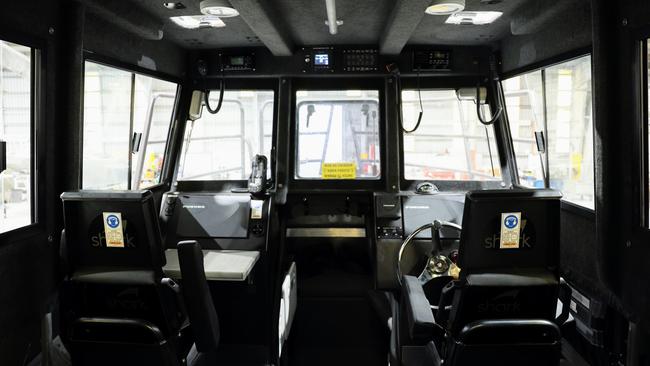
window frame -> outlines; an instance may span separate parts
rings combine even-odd
[[[648,56],[650,37],[650,30],[645,29],[638,34],[636,51],[638,60],[640,64],[636,71],[640,79],[637,84],[640,89],[638,93],[638,103],[641,105],[637,113],[640,123],[637,124],[638,132],[635,144],[635,149],[640,155],[637,160],[639,164],[636,168],[641,175],[638,180],[641,187],[638,192],[639,198],[639,226],[646,232],[650,232],[650,159],[649,155],[650,151],[649,142],[650,107],[649,84],[648,78],[650,77],[648,70],[650,59]]]
[[[294,79],[292,84],[290,108],[289,145],[289,166],[288,175],[290,187],[297,190],[347,190],[351,189],[366,190],[381,190],[385,188],[387,170],[387,152],[386,119],[387,114],[385,81],[383,77],[371,77],[344,78],[322,78],[314,77]],[[379,129],[380,157],[380,176],[375,179],[323,179],[313,178],[303,179],[297,178],[298,141],[297,110],[297,92],[302,90],[325,91],[336,91],[359,90],[376,91],[378,95]]]
[[[237,91],[241,90],[260,91],[273,91],[273,115],[271,137],[271,145],[270,156],[268,158],[268,168],[270,171],[269,179],[273,181],[273,185],[270,190],[274,190],[277,183],[277,161],[281,158],[277,156],[277,137],[280,85],[280,78],[236,78],[225,77],[225,91]],[[247,188],[248,179],[228,180],[178,180],[178,170],[180,163],[183,158],[184,138],[186,131],[188,118],[179,118],[179,124],[178,133],[180,142],[172,176],[172,185],[174,190],[191,192],[196,191],[229,191],[233,189]],[[218,91],[220,87],[218,80],[206,80],[199,84],[189,91],[190,95],[194,90],[205,90]],[[204,111],[201,113],[208,113]]]
[[[46,187],[45,169],[40,168],[47,166],[45,153],[47,149],[47,142],[44,135],[39,132],[44,130],[47,116],[45,103],[46,99],[46,87],[47,41],[23,34],[0,31],[0,40],[30,48],[30,125],[29,129],[30,137],[30,223],[4,232],[0,232],[0,241],[8,244],[16,240],[20,240],[45,227],[43,218],[46,212],[40,208],[46,207],[46,197],[42,187]]]
[[[593,92],[593,57],[592,46],[575,50],[529,65],[525,67],[516,69],[501,75],[499,82],[503,91],[503,81],[532,72],[541,71],[543,95],[544,107],[544,118],[543,122],[545,138],[548,138],[548,122],[546,96],[546,80],[545,69],[549,68],[584,57],[589,56],[592,64],[592,94]],[[590,208],[562,199],[561,202],[561,208],[588,218],[595,218],[595,209]],[[514,181],[517,186],[521,186],[518,167],[511,133],[508,137],[512,147]],[[544,188],[548,189],[550,186],[550,174],[547,172],[544,182]],[[544,160],[546,164],[545,169],[550,170],[550,162],[548,153],[544,153]],[[510,122],[506,105],[505,110],[505,116],[508,127],[508,131],[510,131]],[[594,162],[593,170],[595,175],[596,147],[595,142],[593,146]],[[597,200],[596,193],[596,180],[594,175],[594,207]],[[592,129],[592,139],[595,139],[595,123]],[[592,104],[592,119],[595,113]]]
[[[399,136],[398,149],[399,154],[400,184],[401,190],[411,191],[416,189],[417,185],[424,182],[432,182],[442,191],[464,191],[482,189],[498,189],[503,188],[503,184],[510,178],[506,177],[510,174],[505,150],[502,141],[504,134],[503,126],[500,123],[493,125],[494,131],[493,130],[496,146],[492,147],[493,154],[497,155],[494,164],[499,166],[501,173],[501,179],[480,181],[466,180],[410,180],[405,178],[404,143],[404,133],[399,125],[397,127]],[[442,80],[438,78],[427,75],[420,75],[419,85],[421,90],[455,90],[459,88],[476,88],[477,76],[466,76],[446,78]],[[403,77],[401,81],[402,88],[396,92],[400,93],[404,90],[417,90],[418,86],[418,81],[416,76],[407,77]],[[494,104],[494,100],[487,101],[493,111]],[[401,113],[401,105],[396,105],[396,113]],[[490,85],[480,85],[489,89]]]
[[[93,52],[84,51],[82,65],[82,83],[85,78],[85,68],[86,62],[91,62],[103,66],[112,68],[132,74],[132,89],[135,85],[133,83],[135,75],[139,75],[156,79],[176,84],[176,90],[175,97],[165,144],[163,163],[161,167],[161,174],[159,183],[143,188],[138,188],[155,191],[160,188],[171,184],[173,175],[164,173],[168,172],[167,165],[173,163],[170,159],[172,144],[171,138],[177,122],[177,118],[179,113],[180,97],[183,90],[183,81],[182,79],[163,72],[155,71],[123,62],[110,57],[103,56]],[[82,86],[82,97],[80,102],[81,116],[81,129],[80,133],[81,153],[79,157],[79,187],[83,189],[83,168],[84,118],[85,102],[83,95],[85,92],[85,85]],[[131,174],[132,163],[138,163],[131,158],[129,160],[129,177]],[[131,115],[133,111],[135,100],[131,97]],[[127,181],[127,186],[131,186],[132,177]],[[129,123],[131,124],[130,129],[134,128],[132,119]]]

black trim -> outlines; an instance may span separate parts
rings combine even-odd
[[[578,205],[569,201],[562,199],[561,202],[561,210],[564,211],[570,212],[577,215],[581,216],[594,222],[595,224],[595,210],[587,208],[583,206]]]
[[[120,65],[111,64],[95,58],[96,54],[84,52],[83,70],[84,80],[86,71],[86,62],[90,62],[98,65],[123,71],[129,73],[131,77],[130,86],[130,100],[129,133],[126,138],[128,143],[128,160],[127,189],[132,190],[132,174],[133,160],[134,156],[131,152],[131,141],[134,129],[135,89],[136,85],[135,80],[138,75],[175,84],[176,88],[174,101],[169,121],[169,126],[165,144],[163,160],[159,182],[147,188],[148,189],[154,188],[162,185],[169,184],[169,182],[164,175],[165,171],[165,166],[168,162],[167,155],[169,153],[171,132],[175,125],[175,118],[178,114],[179,100],[182,84],[177,78],[170,78],[168,75],[160,73],[153,73],[146,69],[138,68],[150,72],[142,72],[131,69],[129,65],[111,59],[110,62],[115,62]],[[80,186],[83,190],[83,157],[84,125],[85,121],[82,117],[81,135],[81,139],[80,170],[79,174]],[[85,100],[84,93],[79,104],[83,114]],[[146,154],[146,151],[141,152]]]
[[[183,157],[182,153],[184,146],[185,127],[187,126],[187,111],[185,114],[177,119],[178,124],[179,144],[177,151],[176,162],[172,179],[172,186],[174,190],[183,191],[214,191],[218,192],[227,191],[238,188],[243,188],[247,187],[247,180],[227,180],[223,181],[211,180],[178,180],[178,168]],[[232,78],[225,81],[225,91],[249,90],[256,91],[270,90],[274,92],[273,119],[273,125],[271,147],[271,154],[276,153],[275,160],[279,160],[277,145],[277,135],[279,103],[279,90],[280,78]],[[185,92],[189,94],[189,102],[187,108],[191,102],[192,95],[195,90],[215,90],[219,87],[220,79],[206,79],[198,82],[194,81],[191,87],[186,88]],[[277,162],[275,166],[269,166],[276,171],[271,171],[271,177],[277,180]],[[271,165],[271,160],[275,158],[269,155],[269,164]]]
[[[648,109],[649,98],[648,93],[648,61],[648,43],[650,40],[650,32],[644,32],[641,39],[638,40],[640,48],[636,51],[640,53],[639,58],[641,62],[637,71],[641,77],[638,84],[641,89],[639,95],[640,99],[639,122],[638,127],[640,131],[637,142],[638,146],[637,150],[640,154],[638,161],[640,165],[639,169],[643,176],[638,177],[641,188],[639,192],[640,196],[640,206],[639,223],[643,228],[650,229],[650,193],[649,186],[650,182],[649,159],[649,144],[648,139],[650,116]]]
[[[550,67],[582,57],[588,55],[592,55],[592,47],[590,46],[562,53],[553,57],[542,60],[523,67],[522,67],[505,72],[501,72],[499,76],[501,80],[506,80],[516,76]]]
[[[0,233],[3,245],[36,235],[45,229],[46,210],[45,177],[45,168],[47,164],[45,152],[47,148],[46,136],[40,131],[45,131],[46,101],[46,56],[47,41],[14,32],[6,32],[2,30],[0,36],[0,40],[26,47],[30,49],[30,123],[29,129],[30,153],[30,172],[29,176],[30,184],[30,189],[28,193],[30,197],[30,223],[4,232]]]
[[[335,191],[342,190],[348,191],[362,189],[367,190],[380,191],[385,188],[386,176],[386,163],[387,157],[386,146],[381,146],[381,142],[385,141],[387,121],[387,112],[386,97],[384,93],[385,87],[385,76],[380,76],[364,78],[348,78],[344,79],[338,78],[308,78],[294,79],[292,85],[292,97],[294,102],[290,105],[291,111],[289,123],[290,135],[289,167],[288,172],[290,190],[331,190]],[[374,90],[378,91],[380,120],[379,128],[380,154],[380,179],[336,180],[308,179],[296,179],[296,149],[297,145],[296,122],[296,93],[300,90],[333,90]]]
[[[180,85],[183,81],[181,78],[162,72],[152,70],[118,60],[111,57],[105,56],[84,49],[84,61],[88,61],[106,66],[111,67],[132,73],[152,77],[161,80],[174,83]]]
[[[497,145],[493,152],[497,159],[501,173],[500,179],[482,181],[466,180],[411,180],[405,178],[404,155],[403,151],[404,141],[404,132],[399,130],[399,143],[398,147],[399,153],[400,185],[400,189],[409,191],[414,190],[417,184],[427,181],[433,182],[440,189],[446,191],[465,191],[477,189],[496,188],[500,188],[504,182],[504,174],[508,173],[501,153],[503,150],[503,143],[496,128],[496,124],[502,124],[503,118],[500,118],[493,126],[493,135]],[[434,77],[426,78],[422,76],[420,82],[420,88],[423,90],[455,90],[461,88],[476,88],[477,82],[487,87],[482,77],[475,76],[468,76],[448,78],[436,78]],[[410,77],[402,79],[402,90],[412,90],[417,87],[417,78]],[[394,106],[398,113],[401,106]]]

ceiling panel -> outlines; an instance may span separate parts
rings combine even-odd
[[[340,0],[336,1],[337,18],[345,23],[338,27],[338,35],[330,35],[325,21],[327,17],[326,13],[325,0],[270,0],[277,7],[278,13],[282,16],[296,44],[309,46],[318,45],[359,44],[378,44],[379,39],[394,4],[394,0]]]
[[[356,44],[377,45],[387,25],[391,13],[395,5],[395,0],[337,0],[336,5],[338,18],[345,23],[339,27],[338,35],[330,35],[325,23],[326,17],[325,0],[265,0],[274,11],[279,26],[287,29],[294,44],[300,46]],[[444,23],[448,16],[439,16],[425,15],[409,39],[409,44],[483,45],[493,43],[510,34],[510,17],[517,8],[531,2],[531,0],[504,0],[495,4],[485,4],[478,0],[467,0],[466,10],[501,11],[505,14],[493,24],[480,26],[466,25],[448,25]],[[164,37],[186,48],[196,49],[259,46],[264,45],[241,17],[225,18],[226,28],[188,30],[180,28],[169,20],[169,16],[182,15],[200,15],[199,4],[201,0],[180,0],[188,8],[180,10],[169,10],[163,6],[163,0],[130,0],[164,21]],[[548,0],[549,7],[556,1],[570,1],[568,0]]]
[[[497,19],[494,23],[486,25],[462,25],[444,24],[449,16],[426,15],[422,20],[410,39],[408,44],[443,44],[466,45],[479,45],[493,42],[501,38],[510,34],[510,24],[509,19],[514,10],[520,6],[525,6],[526,0],[505,0],[496,4],[482,4],[480,0],[466,0],[466,4],[465,11],[500,11],[504,13],[501,18]]]
[[[169,10],[163,6],[164,0],[130,0],[164,21],[164,38],[172,41],[183,47],[192,49],[203,48],[219,48],[236,47],[261,46],[262,44],[241,17],[226,18],[222,19],[227,26],[224,28],[218,28],[196,29],[192,30],[184,29],[176,25],[169,19],[171,16],[192,15],[200,15],[199,0],[180,0],[186,7],[186,9],[176,10]]]

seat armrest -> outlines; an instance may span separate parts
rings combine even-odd
[[[441,366],[443,362],[435,345],[433,341],[432,341],[427,344],[425,348],[426,360],[426,365],[437,366]]]
[[[430,304],[424,293],[423,289],[417,278],[413,276],[404,276],[402,283],[402,307],[407,325],[409,337],[413,340],[418,340],[427,341],[433,339],[435,332],[435,321]]]
[[[491,344],[489,345],[504,344],[514,345],[521,344],[555,344],[560,342],[561,336],[560,329],[555,323],[545,319],[500,319],[496,320],[482,320],[473,322],[465,326],[460,332],[456,340],[465,344]]]

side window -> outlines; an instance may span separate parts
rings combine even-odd
[[[642,48],[644,52],[643,56],[646,63],[645,75],[646,93],[644,102],[646,103],[646,131],[644,144],[644,148],[646,156],[645,164],[646,180],[646,189],[645,193],[646,197],[646,204],[645,202],[646,211],[645,226],[650,229],[650,39],[647,39],[644,43]]]
[[[474,181],[501,180],[500,164],[493,126],[485,126],[479,122],[474,101],[466,100],[459,100],[454,90],[402,90],[402,109],[405,129],[412,130],[420,112],[420,98],[422,102],[423,117],[420,125],[415,132],[403,133],[404,178],[408,180],[451,180]],[[484,113],[488,118],[490,113]]]
[[[379,92],[375,90],[334,90],[330,91],[298,90],[296,94],[296,160],[295,179],[379,179],[381,174],[379,130],[381,125],[379,109]]]
[[[194,121],[188,121],[185,130],[184,144],[178,173],[177,180],[214,180],[218,181],[233,180],[247,180],[251,172],[251,161],[256,154],[265,155],[270,163],[272,142],[274,107],[274,92],[270,90],[229,90],[224,93],[222,108],[217,114],[211,114],[203,107],[201,118]],[[210,96],[210,103],[213,108],[218,104],[218,92],[212,92]]]
[[[32,114],[32,96],[34,92],[32,78],[32,68],[34,52],[31,48],[0,40],[0,141],[6,142],[6,170],[0,172],[0,234],[5,232],[32,224],[34,215],[32,201],[34,194],[33,177]]]
[[[590,209],[594,208],[593,130],[592,105],[591,56],[584,56],[528,74],[509,79],[503,83],[511,131],[516,153],[521,183],[531,186],[544,187],[544,172],[548,175],[549,187],[562,191],[565,200]],[[538,151],[534,134],[535,130],[545,132],[546,148],[545,154]]]
[[[542,188],[545,186],[544,177],[545,157],[538,151],[534,132],[545,132],[545,123],[542,78],[542,71],[536,71],[508,79],[503,82],[503,86],[510,125],[510,129],[517,165],[520,183],[525,186]]]
[[[170,128],[177,88],[176,84],[87,61],[85,65],[84,92],[83,165],[82,188],[87,189],[143,189],[159,183],[167,137]]]

